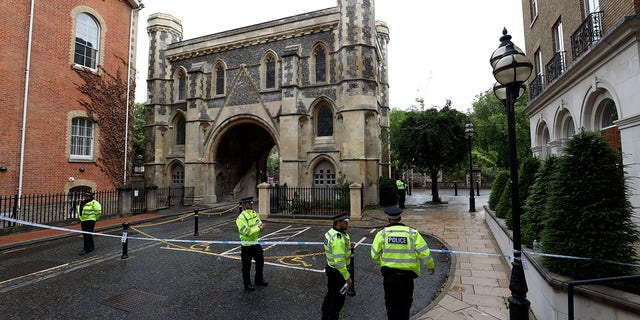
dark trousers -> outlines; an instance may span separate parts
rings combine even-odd
[[[257,244],[256,245],[244,246],[241,247],[241,251],[242,271],[243,282],[245,286],[251,285],[251,280],[250,275],[252,259],[255,260],[256,264],[255,282],[260,283],[264,281],[263,273],[264,263],[263,251],[261,245]]]
[[[92,251],[94,248],[93,234],[84,234],[83,232],[83,250],[86,252]],[[81,230],[83,231],[90,232],[94,232],[96,221],[92,220],[81,221]]]
[[[404,189],[398,189],[399,201],[398,199],[399,207],[404,209],[405,207],[406,190]]]
[[[413,299],[414,284],[413,280],[413,276],[405,274],[396,274],[392,272],[384,274],[384,281],[385,305],[386,307],[388,320],[408,320],[410,317],[410,311]]]
[[[340,289],[346,282],[341,274],[338,270],[327,265],[325,269],[327,277],[327,291],[322,306],[322,320],[336,320],[339,318],[339,314],[345,302],[345,295],[340,294]]]

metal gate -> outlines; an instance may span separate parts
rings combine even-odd
[[[133,214],[138,214],[147,212],[146,190],[146,189],[133,189],[131,193],[132,200],[131,203],[131,209]]]

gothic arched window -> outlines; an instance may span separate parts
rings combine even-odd
[[[324,105],[318,110],[317,119],[317,136],[321,137],[324,136],[333,136],[333,115],[332,111],[328,106]]]

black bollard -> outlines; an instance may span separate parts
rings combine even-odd
[[[454,188],[455,196],[458,196],[458,193],[457,182],[454,182]]]
[[[122,254],[121,259],[127,259],[128,257],[128,237],[129,223],[125,222],[122,224],[123,228],[123,232],[121,242],[122,240]]]
[[[480,187],[479,182],[476,182],[476,195],[479,196],[480,196],[480,191],[479,193]]]
[[[198,236],[198,219],[199,221],[198,209],[195,210],[194,221],[194,236]]]

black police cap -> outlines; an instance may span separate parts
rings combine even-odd
[[[388,218],[395,219],[399,218],[402,212],[402,209],[398,207],[390,207],[385,209],[385,213],[387,214]]]
[[[253,197],[245,197],[247,198],[243,198],[240,200],[240,204],[248,203],[249,202],[253,202]]]
[[[332,220],[335,222],[343,221],[344,220],[348,220],[349,218],[349,214],[347,212],[343,212],[343,213],[338,214],[332,217]]]

